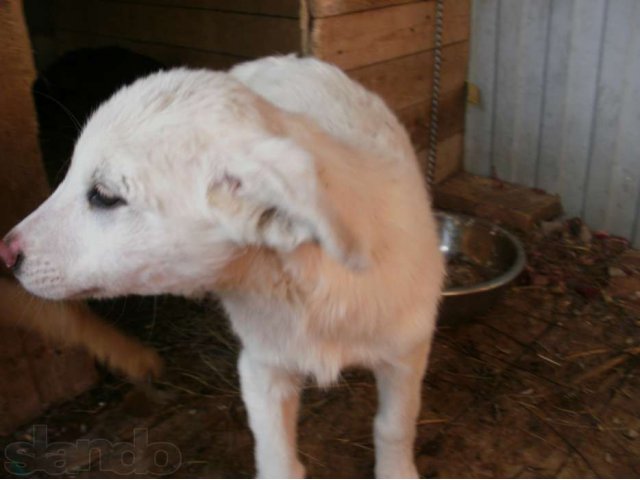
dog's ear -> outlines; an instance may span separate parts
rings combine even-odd
[[[357,270],[366,267],[367,259],[357,236],[341,218],[330,202],[318,179],[312,155],[288,139],[280,138],[271,138],[263,140],[244,154],[228,164],[216,174],[208,189],[208,200],[211,207],[215,208],[221,221],[225,223],[234,241],[247,245],[264,245],[280,251],[288,252],[307,242],[316,242],[331,256],[349,268]]]

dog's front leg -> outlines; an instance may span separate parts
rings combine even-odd
[[[384,363],[374,369],[378,390],[378,411],[374,424],[374,436],[376,456],[375,473],[377,478],[419,478],[414,461],[414,447],[416,422],[420,407],[422,380],[431,343],[427,342],[409,354],[398,359],[391,363]]]
[[[304,478],[305,470],[297,456],[296,435],[301,380],[299,376],[285,370],[267,365],[251,357],[249,353],[244,351],[240,354],[239,367],[241,388],[255,442],[255,453],[258,478]]]

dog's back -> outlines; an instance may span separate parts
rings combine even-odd
[[[350,79],[338,68],[310,57],[297,59],[294,55],[277,57],[270,57],[238,65],[230,71],[231,75],[280,108],[290,112],[301,113],[311,118],[320,126],[333,136],[346,142],[351,146],[369,151],[378,156],[405,160],[411,158],[413,150],[406,132],[395,116],[381,99]]]

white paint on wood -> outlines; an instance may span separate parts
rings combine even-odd
[[[481,92],[481,97],[478,105],[468,107],[466,115],[465,150],[467,168],[480,175],[489,175],[491,164],[491,134],[493,117],[495,68],[485,68],[486,65],[495,65],[497,31],[498,27],[498,12],[499,0],[475,0],[472,5],[472,35],[470,45],[469,71],[473,81],[479,88]]]
[[[583,216],[590,226],[631,238],[640,247],[640,136],[637,132],[640,125],[640,2],[632,0],[474,0],[469,80],[481,88],[480,106],[469,105],[467,110],[465,150],[466,168],[473,173],[487,175],[494,171],[500,178],[560,194],[567,214]]]
[[[551,3],[549,31],[545,48],[546,66],[545,79],[544,102],[539,143],[538,164],[536,175],[536,185],[540,188],[553,192],[558,192],[561,164],[560,160],[562,149],[563,130],[565,121],[565,99],[567,95],[568,85],[568,70],[565,63],[570,51],[571,27],[571,17],[574,0],[558,0]]]
[[[493,156],[493,164],[497,175],[525,185],[532,185],[535,177],[540,120],[542,109],[545,42],[547,34],[548,13],[550,5],[549,0],[539,0],[532,2],[503,2],[500,9],[500,35],[498,43],[498,64],[495,95],[495,129],[502,134],[493,138],[494,151]],[[522,58],[528,58],[526,62],[519,61]]]

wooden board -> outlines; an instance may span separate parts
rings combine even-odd
[[[430,119],[433,58],[433,50],[349,71],[349,75],[371,90],[381,95],[398,116],[407,129],[417,151],[422,151],[428,147]],[[443,141],[464,131],[465,97],[465,84],[468,49],[468,42],[464,41],[449,45],[443,49],[442,79],[438,139]],[[443,156],[443,163],[452,164],[444,169],[449,173],[459,169],[461,151],[453,155]]]
[[[300,4],[300,0],[196,0],[105,0],[114,3],[131,3],[188,8],[193,8],[213,10],[254,14],[263,15],[280,16],[292,18],[296,18],[299,16]]]
[[[310,0],[310,10],[313,17],[325,17],[379,8],[383,8],[396,5],[415,2],[415,0]]]
[[[300,50],[301,40],[301,32],[297,19],[225,12],[131,3],[118,3],[95,0],[56,0],[56,21],[58,29],[116,37],[132,41],[144,42],[192,48],[214,52],[249,57],[254,57],[278,53],[296,52]]]
[[[431,97],[433,73],[433,50],[431,50],[348,71],[349,76],[383,97],[390,107],[396,111],[421,102]],[[442,52],[441,89],[443,95],[464,87],[466,76],[469,44],[465,41],[446,46]]]
[[[529,231],[540,221],[556,217],[562,213],[562,207],[558,197],[546,194],[532,189],[466,173],[460,173],[440,185],[434,190],[436,207],[443,209],[482,217],[520,230]]]
[[[35,73],[27,29],[24,21],[21,1],[9,1],[0,6],[0,74],[0,111],[3,115],[0,130],[0,235],[5,233],[46,198],[49,192],[38,146],[36,114],[31,89]],[[52,402],[67,399],[85,390],[96,381],[96,375],[92,360],[80,352],[64,349],[63,358],[51,348],[46,347],[38,337],[3,325],[8,323],[23,324],[25,317],[25,301],[16,301],[13,291],[24,292],[15,281],[4,278],[4,267],[0,267],[0,435],[11,433],[13,429],[37,415]],[[51,302],[37,310],[37,320],[46,323],[53,308],[58,313],[65,303]],[[31,306],[39,304],[37,300],[23,293]],[[50,376],[54,368],[56,373]]]
[[[437,159],[434,180],[436,185],[441,183],[449,178],[453,175],[461,171],[463,158],[463,134],[459,133],[439,142],[438,147]],[[426,176],[427,171],[428,151],[425,149],[417,151],[417,157],[423,172]]]
[[[464,131],[464,91],[451,92],[448,96],[441,97],[438,134],[438,140],[443,141],[451,137]],[[414,105],[397,112],[398,117],[407,129],[415,149],[419,151],[427,148],[429,139],[430,116],[431,106],[430,100],[426,102]]]
[[[431,49],[434,42],[434,25],[435,1],[429,1],[402,5],[391,7],[314,20],[311,35],[311,51],[315,56],[346,69],[352,69]],[[443,41],[444,45],[468,39],[470,10],[469,0],[445,0],[445,15]]]
[[[223,54],[190,48],[127,40],[120,38],[59,30],[56,34],[56,44],[59,55],[69,50],[88,47],[93,48],[108,46],[119,46],[150,57],[169,66],[187,66],[197,68],[208,68],[216,70],[225,70],[237,63],[248,60],[244,57]]]

